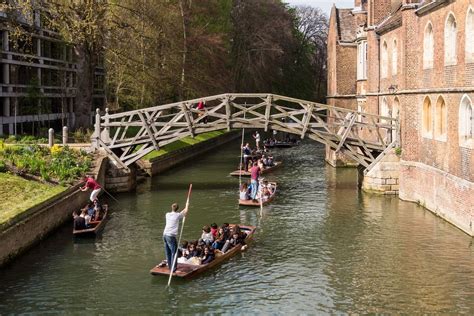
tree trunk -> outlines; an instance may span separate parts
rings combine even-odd
[[[180,6],[181,15],[182,19],[183,35],[183,43],[182,62],[182,66],[179,96],[179,100],[182,101],[185,97],[185,82],[186,76],[185,70],[187,54],[187,40],[186,19],[185,10],[183,2],[185,0],[180,0],[179,4]]]
[[[92,109],[93,93],[93,76],[95,68],[91,54],[87,47],[87,44],[80,43],[76,45],[74,50],[77,58],[77,75],[76,98],[76,105],[74,109],[75,117],[76,117],[74,129],[81,128],[86,128],[90,126],[90,117]]]

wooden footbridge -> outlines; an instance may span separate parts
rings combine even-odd
[[[184,137],[222,129],[252,129],[275,130],[309,138],[327,145],[337,152],[342,152],[369,170],[382,157],[384,152],[395,146],[397,142],[399,126],[398,118],[385,117],[298,99],[272,94],[241,94],[234,93],[218,95],[131,111],[109,114],[107,108],[103,116],[97,108],[95,131],[92,137],[92,147],[103,148],[119,167],[125,168],[152,151]],[[205,102],[205,110],[197,110],[197,103]]]

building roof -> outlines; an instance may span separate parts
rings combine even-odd
[[[357,27],[356,20],[352,12],[353,9],[344,9],[336,8],[337,28],[339,41],[344,42],[354,42],[356,38],[356,33]]]
[[[376,31],[378,34],[382,34],[394,29],[402,25],[402,13],[401,9],[398,9],[398,10],[390,15],[385,19],[376,27]]]

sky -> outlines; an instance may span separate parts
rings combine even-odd
[[[345,8],[352,8],[354,5],[354,0],[284,0],[284,2],[288,3],[291,5],[306,5],[314,7],[318,7],[322,9],[325,13],[329,15],[330,13],[331,8],[334,2],[336,5],[336,7]]]

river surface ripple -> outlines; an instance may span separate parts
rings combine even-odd
[[[239,144],[235,142],[209,155],[201,157],[141,185],[136,192],[117,196],[121,204],[112,204],[113,213],[100,239],[78,243],[72,241],[70,224],[64,226],[11,265],[0,270],[0,314],[42,313],[169,314],[221,314],[283,314],[294,312],[301,314],[365,313],[457,313],[474,314],[474,252],[473,239],[417,205],[401,201],[396,197],[385,197],[362,193],[357,190],[356,170],[352,169],[333,169],[324,163],[324,147],[308,141],[300,147],[276,151],[285,166],[267,177],[279,182],[279,193],[273,204],[265,207],[262,218],[258,210],[236,206],[238,179],[226,175],[237,166]],[[244,223],[258,226],[255,240],[248,251],[192,281],[173,280],[172,288],[165,288],[166,278],[150,276],[149,269],[163,258],[162,233],[165,213],[174,200],[184,205],[187,186],[190,182],[194,184],[190,210],[184,230],[184,240],[196,239],[202,226],[214,222]]]

